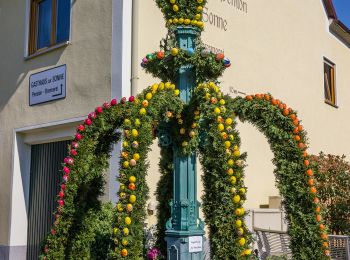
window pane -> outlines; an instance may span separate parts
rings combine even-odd
[[[71,5],[70,4],[71,0],[57,0],[57,24],[56,43],[58,43],[69,40],[70,20],[70,9]]]
[[[38,5],[38,17],[37,44],[37,48],[39,49],[50,46],[51,32],[51,27],[52,7],[52,1],[50,0],[42,0]]]
[[[324,87],[325,95],[325,99],[329,101],[331,100],[330,87],[330,74],[329,67],[325,62],[324,64]]]

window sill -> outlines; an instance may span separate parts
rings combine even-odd
[[[65,47],[71,44],[70,41],[66,41],[58,44],[36,52],[28,56],[24,57],[25,62],[26,61],[41,55],[52,51],[57,49]]]
[[[335,104],[334,104],[331,102],[327,100],[324,101],[324,102],[329,105],[335,108],[337,108],[339,107]]]

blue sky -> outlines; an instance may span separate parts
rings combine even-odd
[[[350,27],[350,0],[333,0],[333,3],[337,13],[338,19],[344,23],[349,29]]]

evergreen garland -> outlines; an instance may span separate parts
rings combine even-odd
[[[243,122],[247,121],[255,125],[266,137],[269,143],[274,156],[273,162],[276,167],[274,172],[276,177],[276,183],[283,199],[282,205],[285,210],[288,224],[288,233],[291,238],[291,247],[293,254],[293,259],[329,259],[330,254],[326,228],[323,222],[323,216],[321,204],[317,196],[317,191],[314,185],[313,171],[309,165],[309,156],[306,150],[306,145],[307,141],[306,132],[301,125],[296,112],[277,99],[275,99],[269,94],[257,94],[253,96],[249,95],[244,99],[239,97],[234,99],[229,100],[229,105],[235,112]]]
[[[120,200],[114,211],[114,220],[110,222],[113,229],[112,245],[107,246],[111,249],[107,258],[118,259],[123,255],[131,259],[142,259],[144,254],[143,241],[144,237],[143,230],[144,226],[145,210],[144,206],[147,199],[148,188],[145,179],[148,166],[147,159],[150,144],[155,137],[152,133],[152,129],[161,121],[169,121],[167,114],[171,111],[181,111],[183,104],[177,97],[179,93],[170,82],[162,82],[146,89],[135,98],[130,96],[129,103],[124,97],[118,105],[115,99],[96,108],[89,116],[82,125],[78,126],[75,138],[69,149],[70,156],[65,159],[63,170],[63,178],[58,198],[58,205],[54,225],[44,244],[40,259],[76,259],[79,254],[91,260],[97,254],[93,246],[94,241],[102,241],[97,239],[98,233],[96,229],[87,228],[88,223],[94,224],[108,220],[108,214],[101,217],[97,212],[102,208],[98,198],[103,191],[103,173],[108,167],[108,161],[111,152],[112,144],[118,142],[121,134],[116,129],[123,129],[123,153],[121,157],[121,167],[119,179],[121,186],[119,195]],[[135,201],[130,202],[131,195],[135,195]],[[128,234],[124,233],[126,226],[129,230]],[[135,181],[130,181],[131,176],[135,177]],[[139,156],[137,160],[134,156],[136,152]],[[127,158],[123,157],[128,152]],[[130,218],[130,223],[125,218]],[[125,162],[129,162],[127,168]],[[134,141],[138,142],[137,147]],[[136,161],[135,166],[132,160]],[[139,119],[134,116],[138,115]]]
[[[199,85],[194,94],[193,100],[199,104],[200,113],[199,126],[199,135],[202,139],[199,146],[200,155],[200,159],[204,172],[203,179],[205,192],[203,196],[203,211],[205,215],[205,221],[209,229],[209,235],[211,250],[211,259],[250,259],[252,251],[250,248],[252,240],[251,235],[244,221],[247,212],[243,208],[247,189],[244,185],[244,162],[246,155],[239,152],[240,140],[237,130],[235,130],[236,123],[233,107],[228,105],[231,98],[223,95],[216,84],[210,82]]]

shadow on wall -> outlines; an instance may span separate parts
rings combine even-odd
[[[26,38],[25,31],[29,25],[26,16],[26,5],[24,0],[15,0],[11,1],[0,1],[0,33],[1,37],[0,48],[0,114],[14,94],[18,91],[24,92],[27,96],[29,92],[29,75],[35,72],[39,69],[56,65],[65,49],[65,47],[59,48],[31,59],[25,61],[25,47],[28,43]],[[75,4],[76,0],[72,1],[72,6]],[[20,90],[20,86],[25,89]],[[28,96],[26,100],[30,100]]]

